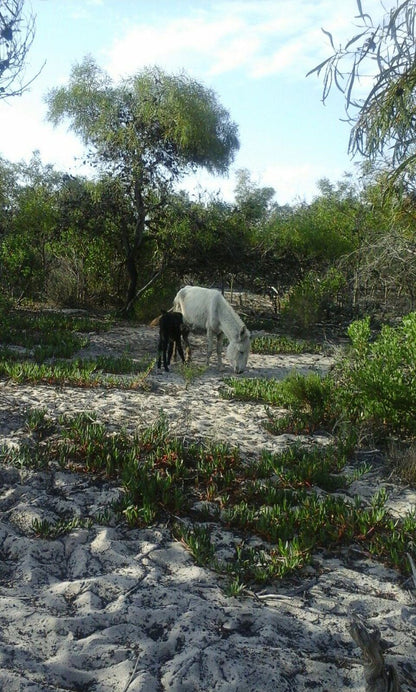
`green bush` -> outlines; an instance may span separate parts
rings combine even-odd
[[[285,321],[293,322],[302,330],[306,330],[312,327],[318,322],[328,318],[330,312],[334,310],[338,304],[339,300],[339,295],[345,284],[345,278],[342,273],[332,267],[324,277],[315,272],[309,272],[291,291],[287,302],[282,309],[282,316]]]
[[[347,331],[352,343],[349,355],[340,362],[334,374],[338,382],[337,393],[340,404],[353,422],[369,424],[375,432],[393,434],[404,436],[416,434],[416,313],[411,313],[402,319],[398,327],[383,326],[376,338],[372,338],[369,317],[352,323]]]
[[[333,408],[333,384],[331,378],[324,378],[314,372],[304,375],[293,371],[283,380],[277,380],[257,378],[225,378],[225,387],[221,391],[221,395],[225,398],[237,398],[241,400],[258,401],[269,405],[287,408],[297,414],[306,414],[318,423],[328,420],[334,421],[333,416],[335,412]]]
[[[315,373],[304,375],[294,372],[283,380],[225,378],[225,387],[221,392],[223,397],[258,401],[273,407],[283,407],[289,410],[286,416],[268,411],[267,429],[277,434],[286,431],[292,432],[313,431],[320,427],[354,438],[367,431],[377,439],[385,439],[393,435],[404,438],[416,435],[416,312],[403,318],[397,327],[384,326],[376,338],[372,336],[369,318],[352,323],[347,331],[351,340],[351,348],[339,361],[327,377],[322,377]]]

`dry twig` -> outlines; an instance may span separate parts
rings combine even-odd
[[[349,628],[350,633],[355,643],[359,646],[363,653],[363,657],[364,675],[366,683],[365,692],[401,692],[401,689],[396,669],[391,665],[385,663],[380,644],[380,631],[376,629],[370,632],[365,627],[357,618],[354,618]]]

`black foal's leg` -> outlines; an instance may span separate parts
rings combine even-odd
[[[157,368],[159,369],[161,368],[161,364],[163,348],[162,340],[163,339],[159,338],[158,347],[158,355]]]
[[[171,360],[174,347],[174,343],[170,338],[169,342],[167,360],[167,364],[170,365]]]
[[[169,342],[167,339],[163,339],[163,349],[162,347],[163,353],[163,361],[164,369],[167,373],[169,371],[167,357],[167,351],[169,346]]]

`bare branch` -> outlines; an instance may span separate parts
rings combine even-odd
[[[324,104],[334,86],[345,95],[347,117],[353,127],[350,138],[349,151],[354,155],[358,153],[374,161],[386,156],[391,169],[397,168],[397,173],[401,173],[413,162],[416,149],[416,61],[414,39],[416,23],[416,1],[410,0],[398,1],[396,7],[386,12],[378,23],[374,23],[370,15],[363,8],[364,2],[357,0],[358,14],[355,19],[361,24],[361,29],[335,51],[332,33],[323,30],[330,39],[334,53],[309,72],[323,77],[322,99]],[[368,95],[364,95],[363,86],[368,82]]]
[[[381,652],[380,631],[376,629],[371,631],[366,628],[363,623],[354,617],[349,628],[350,634],[357,646],[362,650],[363,658],[364,673],[366,684],[366,692],[400,692],[401,688],[397,672],[394,666],[385,664],[383,653]]]
[[[0,99],[20,95],[26,91],[42,70],[43,66],[34,76],[26,81],[24,71],[27,56],[35,36],[35,17],[31,14],[24,16],[24,0],[9,0],[0,4]]]

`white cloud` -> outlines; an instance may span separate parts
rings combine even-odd
[[[83,0],[83,2],[76,6],[72,9],[70,9],[70,15],[72,19],[84,21],[91,18],[91,8],[99,7],[103,5],[104,0]]]
[[[107,68],[113,77],[133,73],[145,65],[156,64],[173,71],[184,68],[198,74],[215,75],[243,68],[250,77],[259,78],[285,71],[302,78],[311,67],[329,54],[332,49],[320,30],[320,26],[334,33],[334,42],[341,43],[354,33],[354,16],[357,12],[356,0],[351,0],[347,3],[335,3],[331,0],[299,0],[295,3],[290,0],[253,2],[242,0],[232,2],[204,3],[181,18],[168,19],[163,24],[159,21],[139,24],[126,28],[109,49]],[[366,10],[375,12],[375,16],[379,16],[381,10],[379,0],[367,0]]]
[[[323,3],[302,2],[302,9],[295,12],[293,3],[287,1],[254,3],[241,1],[232,3],[228,2],[214,4],[208,9],[196,10],[185,17],[168,20],[164,25],[144,23],[126,29],[124,35],[118,37],[109,50],[107,68],[112,76],[130,74],[145,65],[158,64],[173,70],[191,66],[198,74],[218,74],[242,67],[253,76],[261,76],[266,73],[264,65],[268,65],[267,73],[275,72],[294,65],[298,66],[302,53],[302,46],[309,46],[308,33],[312,31],[316,37],[316,24],[317,4],[323,8],[332,6],[327,1]]]

